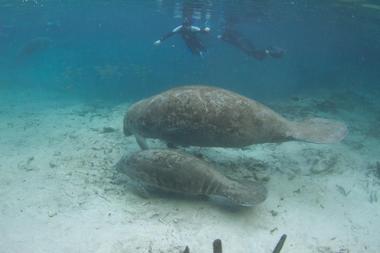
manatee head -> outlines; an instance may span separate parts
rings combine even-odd
[[[232,203],[239,206],[250,207],[255,206],[260,203],[264,202],[267,197],[267,191],[266,187],[262,184],[258,182],[235,182],[231,183],[223,194],[226,199]]]

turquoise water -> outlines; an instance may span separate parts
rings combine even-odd
[[[374,87],[378,76],[377,66],[379,50],[378,10],[352,3],[321,1],[315,4],[302,1],[162,1],[55,1],[7,1],[1,4],[1,81],[11,86],[37,86],[47,90],[68,90],[71,96],[80,96],[104,99],[137,99],[180,84],[203,83],[230,88],[256,98],[288,95],[304,90],[325,87],[338,87],[360,82],[360,86]],[[193,56],[178,36],[173,37],[158,47],[153,47],[153,42],[182,22],[184,5],[193,9],[193,23],[201,27],[210,26],[211,33],[201,37],[209,51],[204,58]],[[243,33],[259,48],[274,46],[283,48],[287,53],[282,60],[267,59],[261,62],[250,58],[237,49],[217,39],[227,19],[232,16],[236,21],[238,30]],[[36,50],[25,56],[21,63],[16,61],[21,49],[40,37],[50,39],[49,45]]]
[[[377,253],[379,248],[380,172],[379,146],[380,142],[380,5],[374,0],[348,1],[200,0],[134,0],[82,1],[2,0],[0,4],[0,252],[12,253],[35,252],[182,252],[187,244],[193,252],[211,252],[211,242],[220,237],[227,252],[271,252],[282,234],[289,235],[282,252],[304,252],[333,253],[364,252]],[[184,151],[215,165],[228,178],[261,181],[269,193],[267,199],[256,207],[240,210],[232,210],[203,199],[161,195],[145,198],[135,193],[114,166],[122,158],[140,150],[134,138],[123,135],[123,116],[132,103],[172,88],[189,84],[200,84],[224,88],[261,102],[288,119],[320,117],[344,122],[350,132],[343,141],[333,144],[317,144],[297,141],[253,145],[242,148],[219,148],[179,147]],[[182,23],[185,17],[190,18],[194,26],[211,29],[197,36],[207,49],[202,56],[192,53],[178,34],[154,46],[155,41]],[[218,38],[225,30],[228,23],[259,51],[275,48],[285,53],[280,59],[268,56],[261,60]],[[163,141],[148,139],[151,148],[167,148]]]

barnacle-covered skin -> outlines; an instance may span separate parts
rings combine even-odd
[[[225,89],[205,86],[184,86],[175,88],[135,103],[128,110],[124,119],[124,131],[125,135],[134,134],[149,138],[157,138],[174,144],[186,146],[221,147],[244,147],[252,144],[283,141],[291,139],[289,125],[287,120],[267,107],[255,101]]]
[[[170,192],[180,193],[188,195],[194,195],[215,196],[225,198],[235,205],[244,206],[253,206],[264,201],[267,195],[266,188],[261,184],[257,182],[252,182],[244,184],[229,179],[220,173],[209,163],[194,156],[176,150],[164,149],[151,149],[137,152],[126,158],[122,158],[117,165],[119,171],[124,173],[137,184]]]

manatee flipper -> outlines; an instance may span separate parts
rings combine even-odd
[[[123,130],[124,135],[128,137],[132,135],[132,133],[128,130],[127,125],[125,122],[126,122],[126,118],[125,116]]]
[[[300,122],[290,122],[290,136],[295,139],[315,143],[335,143],[339,142],[344,139],[348,132],[347,126],[343,123],[338,121],[320,118],[313,118]]]
[[[131,186],[133,192],[140,197],[146,199],[151,198],[151,195],[149,191],[143,184],[134,182]]]
[[[147,143],[145,138],[140,135],[136,134],[134,135],[137,143],[142,150],[146,150],[150,148],[149,147]]]

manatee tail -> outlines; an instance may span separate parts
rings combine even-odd
[[[301,122],[291,122],[291,135],[294,139],[308,142],[317,143],[337,143],[344,139],[348,132],[347,126],[343,123],[338,121],[320,118],[312,118]]]

